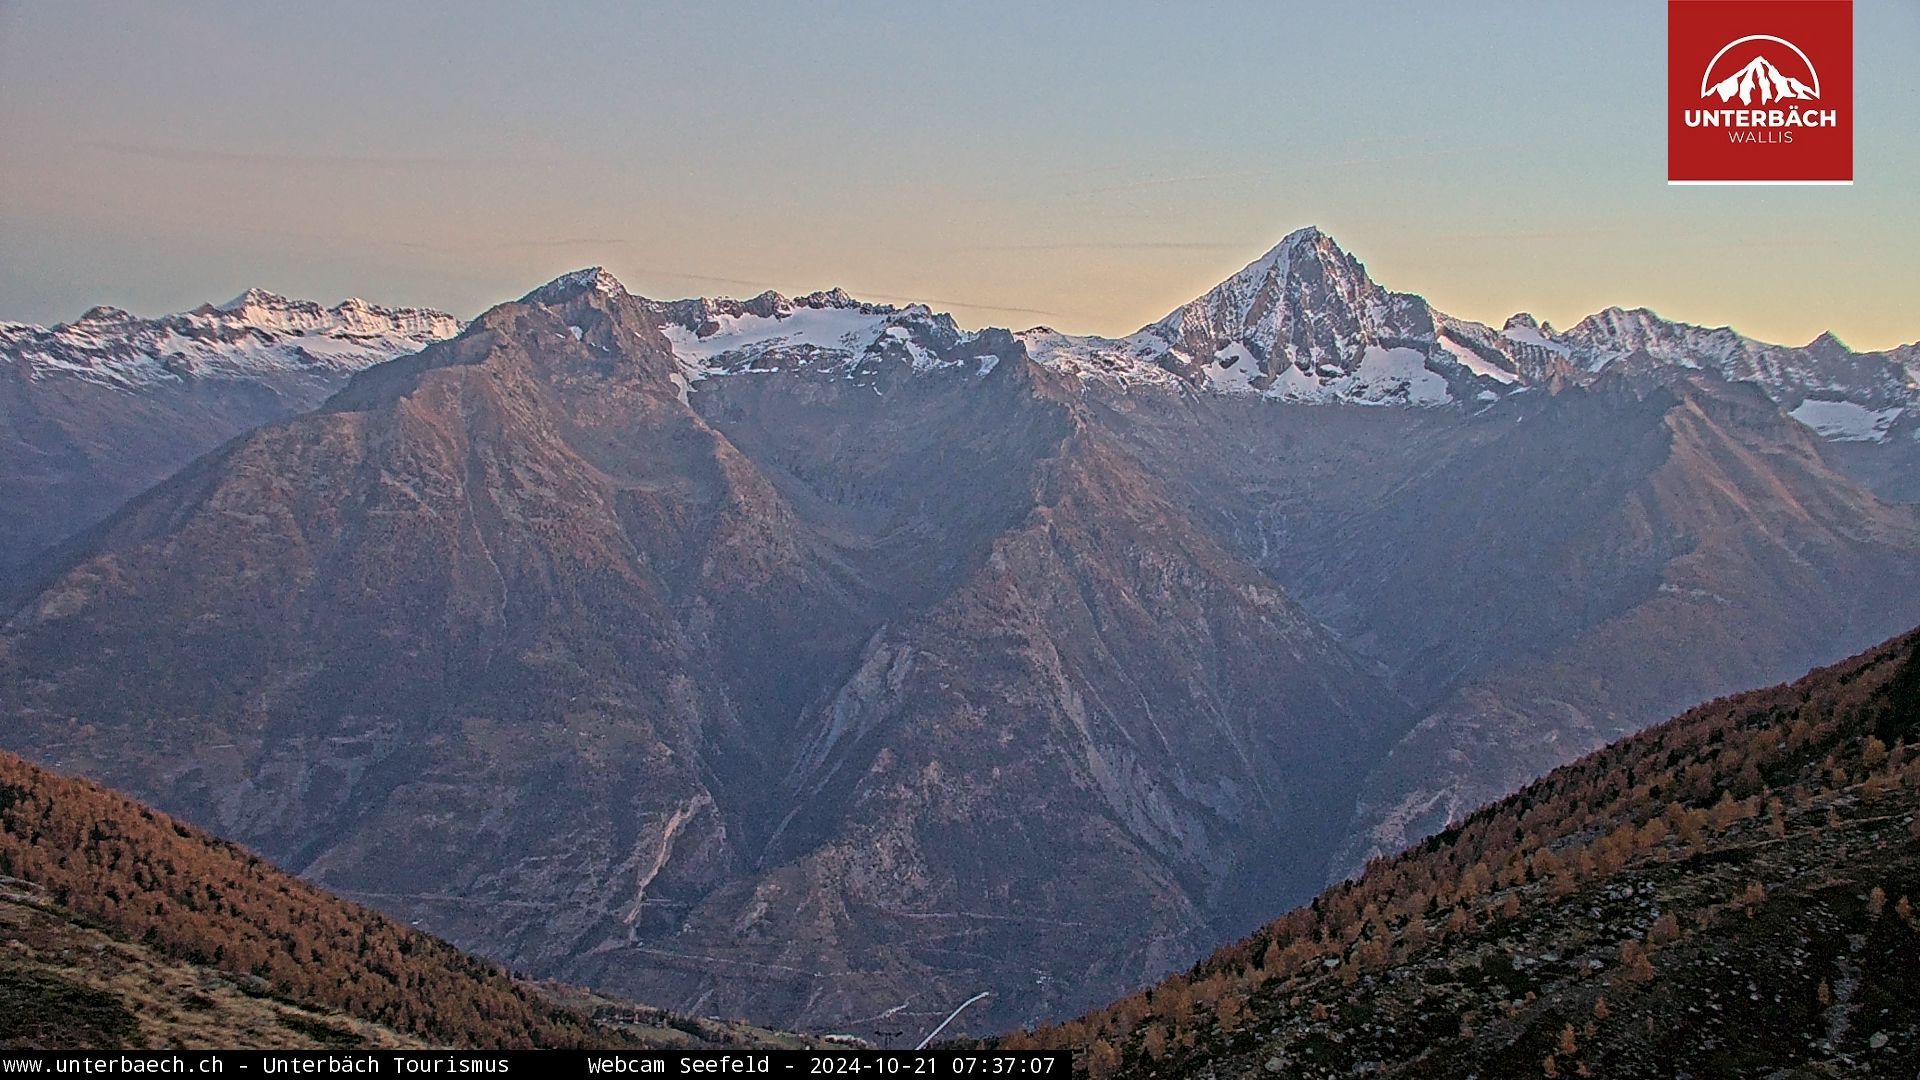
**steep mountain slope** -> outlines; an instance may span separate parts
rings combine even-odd
[[[542,991],[446,944],[295,880],[251,855],[97,785],[62,776],[0,752],[0,924],[9,943],[0,964],[0,1045],[26,1047],[360,1045],[501,1047],[638,1045],[643,1031],[603,1025],[547,999]],[[654,1041],[684,1041],[684,1033],[670,1031]]]
[[[1310,889],[1345,819],[1340,796],[1404,723],[1401,706],[1279,591],[1179,518],[1142,472],[1086,425],[1074,392],[1028,360],[1010,334],[959,335],[944,319],[822,296],[787,302],[781,333],[737,333],[760,357],[746,367],[672,346],[714,319],[636,300],[605,274],[586,271],[482,315],[458,338],[360,374],[320,412],[244,436],[133,503],[6,625],[0,683],[17,692],[8,745],[123,784],[342,890],[516,964],[673,1004],[837,1027],[906,1004],[900,1020],[936,1015],[983,986],[1001,991],[1000,1023],[1087,1001],[1162,968],[1253,917],[1236,906],[1248,883]],[[1114,951],[1110,923],[1140,945]]]
[[[1097,1076],[1287,1075],[1292,1076],[1614,1076],[1911,1075],[1920,1065],[1920,963],[1920,818],[1920,631],[1786,685],[1713,702],[1568,766],[1318,899],[1179,976],[1078,1021],[1005,1039],[1008,1048],[1075,1046],[1081,1070]]]
[[[112,308],[94,308],[73,322],[48,328],[0,322],[0,582],[56,542],[105,517],[129,497],[164,478],[198,455],[252,427],[312,408],[358,370],[458,332],[457,320],[443,313],[420,309],[388,309],[349,299],[331,309],[251,289],[228,303],[149,320]]]
[[[919,986],[1020,988],[1012,1009],[1051,1012],[1134,973],[1173,964],[1222,928],[1252,921],[1240,901],[1268,886],[1294,892],[1325,873],[1325,853],[1344,821],[1326,810],[1383,744],[1384,721],[1400,712],[1274,588],[1227,558],[1156,499],[1142,477],[1091,447],[1069,446],[1041,506],[991,544],[985,565],[928,610],[878,630],[849,677],[810,711],[811,728],[782,790],[789,812],[761,860],[768,868],[696,908],[682,930],[682,947],[709,956],[764,959],[769,948],[782,966],[757,975],[750,1010],[785,1009],[802,994],[858,1017],[906,1003],[913,1013],[939,1010]],[[866,925],[901,943],[902,958],[852,949],[845,926]],[[1093,942],[1129,934],[1139,945],[1113,951]]]
[[[1646,463],[1644,474],[1612,474],[1619,488],[1588,487],[1581,500],[1598,512],[1577,532],[1559,535],[1523,516],[1553,502],[1525,498],[1538,492],[1503,461],[1480,481],[1508,485],[1509,499],[1491,516],[1522,537],[1553,539],[1543,550],[1556,591],[1530,590],[1560,616],[1545,618],[1519,598],[1495,605],[1508,616],[1501,629],[1469,629],[1467,639],[1493,643],[1506,654],[1452,683],[1376,772],[1362,791],[1352,839],[1337,865],[1352,872],[1370,855],[1389,853],[1556,765],[1643,726],[1682,701],[1718,695],[1827,660],[1835,650],[1883,637],[1911,619],[1920,599],[1920,533],[1908,508],[1883,505],[1827,467],[1808,433],[1746,387],[1707,382],[1625,405],[1620,416],[1634,425],[1585,442],[1573,463],[1612,449]]]

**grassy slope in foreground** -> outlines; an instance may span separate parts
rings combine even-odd
[[[1920,747],[1920,631],[1788,684],[1713,701],[1572,764],[1341,886],[1165,982],[1078,1020],[1005,1038],[1007,1049],[1074,1047],[1078,1069],[1096,1076],[1670,1077],[1884,1075],[1912,1078],[1920,1067]]]
[[[363,1046],[560,1047],[798,1043],[771,1033],[623,1005],[619,1024],[597,1022],[585,1011],[559,1003],[569,992],[516,979],[487,961],[304,883],[248,853],[97,784],[63,776],[0,751],[0,1048]],[[607,1005],[576,993],[571,999]]]

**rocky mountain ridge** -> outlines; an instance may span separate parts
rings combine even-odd
[[[1729,380],[1751,382],[1831,444],[1836,461],[1858,478],[1901,502],[1920,498],[1920,346],[1857,354],[1829,334],[1801,348],[1756,343],[1728,328],[1708,329],[1665,320],[1645,309],[1606,309],[1559,333],[1522,313],[1497,330],[1438,312],[1416,295],[1385,290],[1325,232],[1298,230],[1212,291],[1124,339],[1063,335],[1041,327],[1015,334],[1029,356],[1055,371],[1104,384],[1242,395],[1284,402],[1480,408],[1510,395],[1613,373],[1656,382],[1711,371]],[[227,303],[148,320],[106,307],[52,328],[0,322],[0,490],[12,496],[12,512],[0,513],[0,575],[13,571],[196,455],[254,425],[315,406],[356,371],[453,335],[462,324],[447,313],[346,300],[331,308],[251,288]],[[925,306],[864,303],[837,289],[789,298],[770,292],[752,299],[640,300],[666,329],[688,385],[719,375],[818,369],[860,378],[862,358],[902,355],[925,367],[935,354],[994,331],[967,332]],[[542,289],[561,290],[578,283],[626,294],[618,280],[599,267],[564,275]],[[989,350],[937,362],[978,365],[994,354]]]
[[[1707,328],[1665,319],[1647,308],[1602,310],[1562,333],[1521,312],[1498,329],[1438,312],[1416,294],[1392,292],[1373,281],[1365,267],[1320,229],[1309,227],[1290,234],[1261,257],[1204,295],[1126,338],[1066,335],[1041,326],[1015,334],[1034,360],[1061,373],[1102,384],[1211,392],[1292,403],[1480,407],[1514,394],[1618,375],[1654,383],[1712,373],[1732,382],[1749,382],[1833,446],[1837,464],[1901,502],[1920,499],[1920,486],[1906,467],[1920,464],[1920,344],[1858,354],[1827,333],[1802,348],[1757,342],[1727,327]],[[674,343],[692,380],[720,373],[768,373],[805,364],[812,353],[847,364],[884,345],[911,351],[924,336],[952,344],[970,336],[924,306],[865,304],[835,289],[792,300],[770,292],[748,301],[710,299],[653,303],[665,321],[679,327]]]
[[[1317,228],[1299,230],[1210,292],[1127,338],[1073,337],[1041,328],[1022,335],[1038,358],[1080,375],[1152,382],[1164,371],[1193,387],[1291,401],[1429,405],[1482,402],[1561,380],[1590,378],[1612,367],[1658,375],[1710,370],[1731,381],[1752,382],[1826,439],[1881,441],[1920,430],[1920,378],[1920,343],[1882,352],[1855,353],[1829,333],[1800,348],[1759,343],[1725,327],[1710,329],[1667,320],[1647,309],[1606,308],[1561,333],[1521,312],[1498,330],[1436,311],[1417,295],[1392,292],[1375,283],[1360,263]]]

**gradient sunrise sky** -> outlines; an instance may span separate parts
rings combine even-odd
[[[663,297],[842,287],[867,299],[923,300],[971,325],[1050,325],[1070,331],[1126,334],[1206,289],[1303,224],[1323,226],[1390,288],[1421,292],[1446,312],[1495,323],[1522,309],[1562,325],[1614,303],[1797,345],[1830,328],[1858,349],[1920,340],[1920,2],[1858,0],[1856,185],[1850,188],[1669,188],[1664,181],[1664,0],[1512,0],[1219,4],[619,3],[0,2],[0,318],[51,323],[105,302],[150,315],[227,298],[250,284],[330,302],[348,295],[470,314],[572,268],[602,263],[637,292]]]

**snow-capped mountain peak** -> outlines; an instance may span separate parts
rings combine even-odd
[[[1419,296],[1392,292],[1375,283],[1362,264],[1321,229],[1310,227],[1290,233],[1264,255],[1201,296],[1126,339],[1075,338],[1041,328],[1019,335],[1040,363],[1083,377],[1124,384],[1171,383],[1285,401],[1430,406],[1463,399],[1484,403],[1525,387],[1527,364],[1541,365],[1539,356],[1524,363],[1513,356],[1516,348],[1489,328],[1438,314]]]
[[[252,308],[259,309],[272,309],[286,306],[289,302],[286,298],[257,287],[250,287],[227,302],[215,306],[217,310],[229,313],[238,313]]]
[[[1295,261],[1344,254],[1330,236],[1316,226],[1307,226],[1289,233],[1260,257],[1210,291],[1208,295],[1221,292],[1244,294],[1275,278],[1284,279]],[[1178,314],[1182,308],[1169,315],[1169,319]]]
[[[1291,232],[1279,244],[1210,291],[1127,340],[1135,353],[1142,339],[1153,338],[1165,343],[1159,366],[1224,390],[1292,400],[1433,405],[1455,399],[1455,389],[1496,397],[1518,379],[1502,364],[1485,359],[1477,347],[1442,343],[1434,311],[1418,296],[1391,292],[1374,282],[1363,265],[1321,229],[1310,227]]]
[[[1849,356],[1854,355],[1854,351],[1832,331],[1824,331],[1804,347],[1809,351],[1832,355],[1836,354]]]
[[[1349,308],[1360,306],[1378,289],[1361,265],[1317,227],[1307,227],[1289,234],[1266,253],[1200,297],[1179,308],[1148,328],[1173,342],[1220,347],[1237,339],[1262,357],[1287,334],[1296,315],[1301,314],[1301,300],[1325,299]],[[1300,294],[1316,291],[1325,294],[1320,298]]]
[[[630,295],[622,283],[603,267],[593,266],[562,274],[527,294],[522,300],[529,302],[551,302],[587,292],[596,293],[610,297],[624,297]]]
[[[84,325],[94,327],[121,325],[138,321],[138,317],[123,309],[107,305],[98,305],[87,310],[75,321],[75,325]]]
[[[864,307],[863,302],[854,298],[843,288],[837,286],[824,291],[818,291],[795,298],[794,302],[806,307],[854,309]]]

